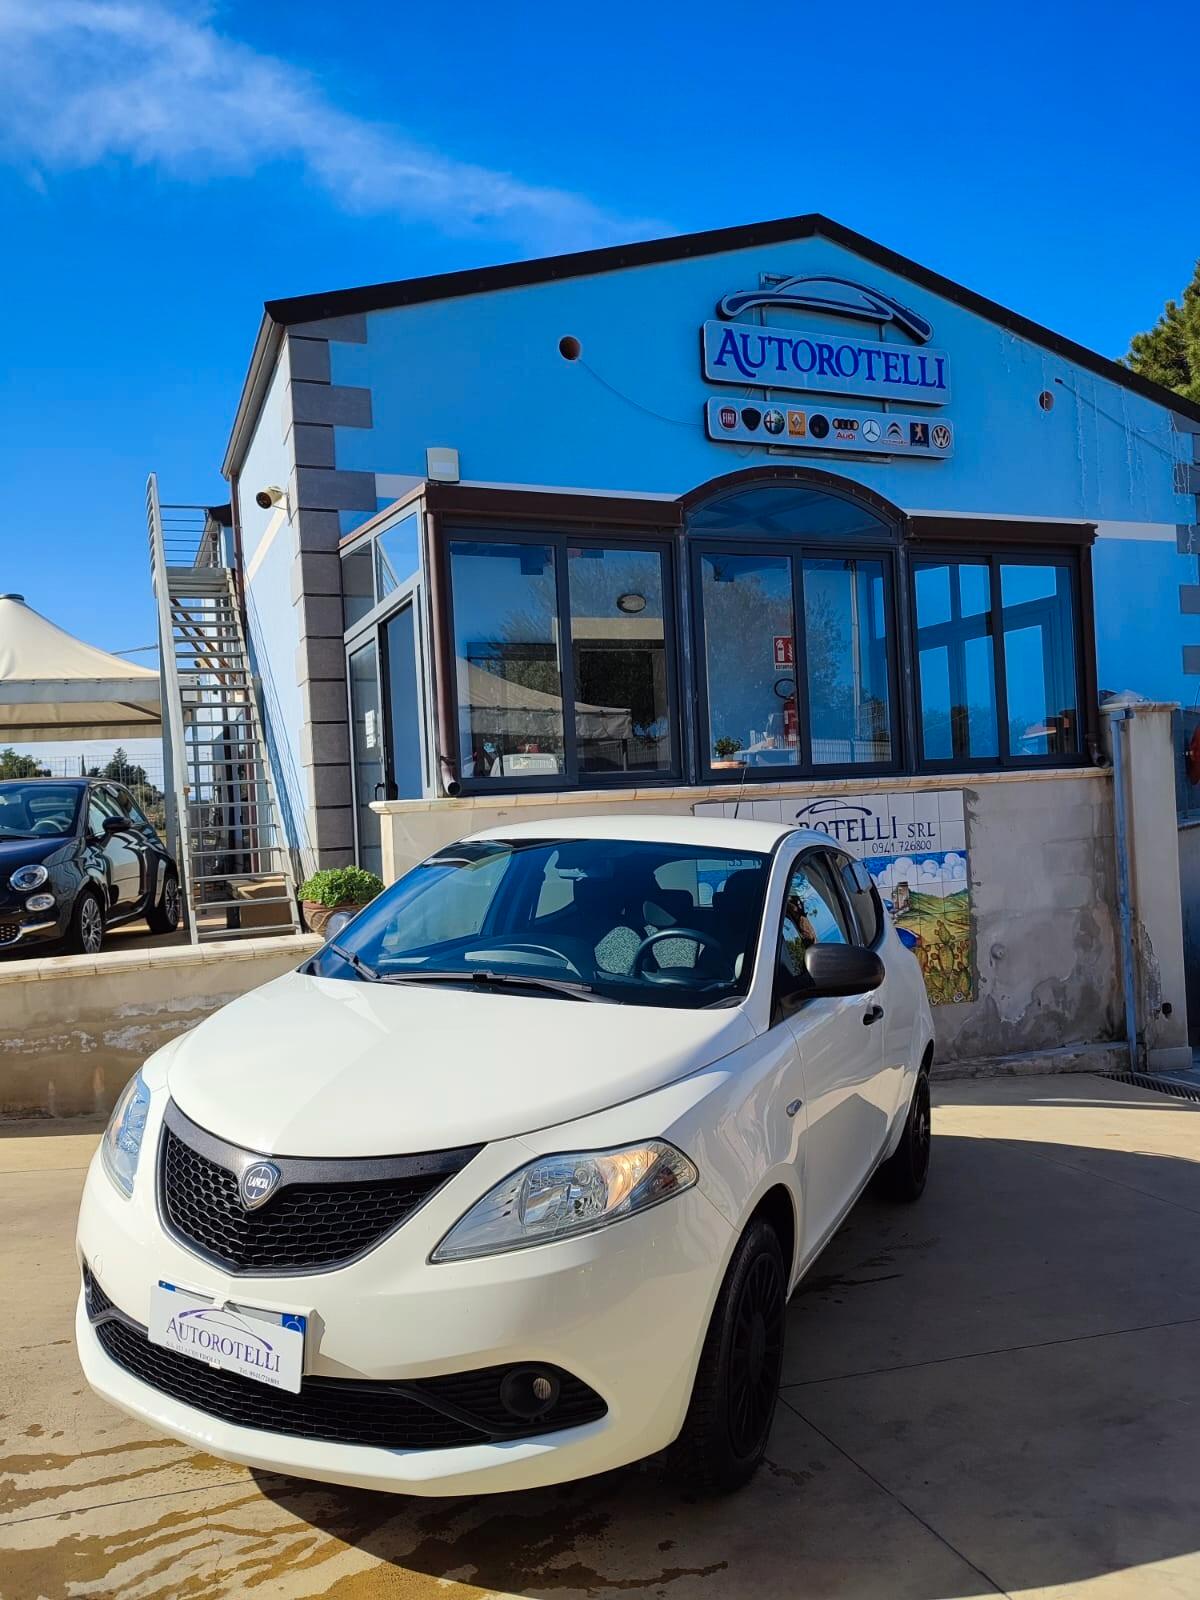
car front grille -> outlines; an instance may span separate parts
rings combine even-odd
[[[535,1417],[515,1416],[501,1398],[507,1376],[529,1370],[512,1364],[399,1383],[305,1377],[298,1393],[277,1389],[150,1343],[145,1329],[118,1311],[89,1272],[84,1274],[87,1305],[96,1336],[108,1357],[138,1380],[181,1403],[237,1426],[320,1441],[401,1450],[430,1450],[537,1436],[595,1421],[607,1414],[604,1400],[584,1382],[563,1370],[539,1364],[537,1372],[553,1376],[559,1386],[554,1403]]]
[[[271,1157],[281,1176],[271,1197],[258,1208],[244,1207],[239,1192],[239,1174],[265,1158],[216,1138],[194,1124],[172,1103],[168,1108],[159,1150],[159,1206],[166,1227],[190,1249],[232,1271],[265,1275],[329,1270],[361,1256],[403,1223],[478,1152],[478,1146],[408,1157],[340,1160]]]

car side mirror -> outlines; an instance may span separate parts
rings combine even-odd
[[[852,996],[868,993],[880,986],[886,976],[882,960],[875,952],[862,947],[833,944],[813,944],[805,952],[805,967],[812,984],[809,996]]]
[[[106,838],[118,833],[128,831],[130,825],[127,819],[121,817],[107,816],[102,820],[101,835]]]

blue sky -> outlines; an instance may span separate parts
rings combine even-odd
[[[383,6],[352,0],[200,6],[153,0],[0,0],[0,284],[5,315],[0,441],[4,491],[0,581],[60,624],[111,650],[149,644],[154,636],[142,514],[143,477],[156,468],[168,500],[221,499],[220,460],[264,298],[817,209],[1113,357],[1184,287],[1200,247],[1193,85],[1200,23],[1182,6],[1081,3],[955,7],[676,4]]]

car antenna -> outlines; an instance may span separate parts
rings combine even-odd
[[[748,769],[748,764],[744,764],[737,797],[735,804],[734,819],[737,819],[745,785]]]

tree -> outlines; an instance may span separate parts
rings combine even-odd
[[[49,776],[49,772],[35,758],[16,752],[11,746],[0,750],[0,779],[13,779]]]
[[[1191,281],[1184,290],[1181,301],[1168,300],[1164,311],[1152,329],[1134,336],[1123,363],[1142,376],[1173,390],[1185,398],[1200,403],[1200,261],[1198,261]]]

